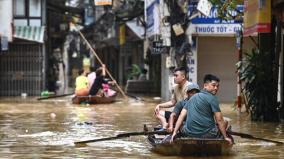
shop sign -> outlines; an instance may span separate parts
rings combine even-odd
[[[269,33],[271,30],[271,0],[245,0],[244,5],[245,3],[244,18],[244,36],[248,36],[257,33]]]
[[[108,5],[112,5],[112,0],[94,0],[95,4],[95,6],[99,6]]]
[[[209,16],[200,15],[195,18],[191,20],[191,24],[189,26],[189,30],[191,34],[202,35],[234,35],[236,31],[240,30],[241,28],[242,21],[230,20],[223,20],[219,18],[218,17],[217,9],[216,7],[212,7]],[[196,7],[196,5],[190,5],[189,8],[189,13],[191,13]],[[242,12],[243,10],[243,5],[238,5],[237,9]],[[238,14],[237,13],[236,11],[233,11],[229,14],[234,15]]]
[[[161,53],[163,48],[164,48],[163,43],[163,42],[161,39],[157,41],[153,41],[152,44],[152,49],[153,47],[152,51],[152,54],[160,54]]]
[[[212,6],[211,2],[208,1],[210,0],[201,0],[198,2],[197,9],[204,15],[209,16],[210,14],[210,13]]]

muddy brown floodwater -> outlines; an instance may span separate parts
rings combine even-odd
[[[25,98],[0,98],[0,158],[67,158],[167,158],[181,158],[177,156],[164,156],[151,151],[151,146],[147,141],[145,136],[138,136],[102,142],[90,143],[82,147],[75,146],[73,141],[77,141],[114,136],[120,133],[142,131],[144,123],[150,128],[158,124],[153,115],[153,111],[157,102],[151,98],[145,98],[146,101],[139,102],[132,100],[126,101],[122,100],[112,104],[102,105],[72,105],[69,97],[38,101],[32,97]],[[283,128],[284,124],[274,123],[251,122],[248,116],[244,113],[240,116],[238,116],[231,104],[222,104],[221,107],[224,115],[229,118],[234,131],[251,134],[255,136],[284,142],[284,135]],[[284,147],[272,143],[235,137],[235,144],[230,155],[225,156],[209,157],[212,158],[232,159],[235,158],[284,158]],[[194,157],[185,157],[189,159]]]

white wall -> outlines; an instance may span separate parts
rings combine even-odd
[[[0,32],[0,36],[4,36],[8,37],[8,40],[11,41],[12,41],[12,24],[11,26],[13,16],[12,7],[12,0],[0,0]]]
[[[232,102],[236,99],[237,91],[237,79],[236,68],[235,64],[237,63],[238,57],[237,51],[235,43],[235,37],[198,37],[198,47],[197,58],[198,62],[197,71],[197,76],[198,84],[203,88],[203,79],[204,75],[209,73],[216,75],[220,78],[220,88],[218,93],[218,97],[220,102]],[[244,50],[249,50],[253,46],[252,41],[245,37],[244,42]]]

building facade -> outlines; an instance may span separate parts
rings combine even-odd
[[[0,88],[1,86],[0,95],[3,96],[17,96],[22,94],[20,93],[25,93],[29,95],[39,95],[42,90],[43,90],[45,82],[45,46],[44,42],[45,22],[45,0],[2,0],[0,3],[0,24],[9,24],[0,29],[1,45],[7,44],[6,47],[2,47],[0,53]],[[6,34],[5,28],[11,32],[10,35]],[[7,37],[7,41],[3,40]]]
[[[237,73],[238,51],[236,44],[236,31],[241,30],[242,21],[235,21],[233,20],[227,21],[217,18],[217,9],[213,7],[207,16],[199,14],[196,14],[197,2],[188,4],[189,3],[183,3],[169,4],[162,0],[148,0],[145,4],[146,23],[147,35],[148,39],[154,39],[148,43],[151,48],[152,55],[158,53],[161,57],[161,95],[164,100],[168,100],[171,95],[171,88],[173,85],[173,68],[186,65],[189,71],[189,81],[197,83],[202,87],[203,85],[203,78],[205,74],[213,74],[218,76],[221,80],[221,84],[218,96],[221,102],[235,102],[237,95],[237,85],[238,77]],[[252,47],[254,47],[254,42],[248,38],[244,38],[243,52],[249,52]],[[238,9],[242,10],[244,6],[239,6]],[[174,10],[176,12],[170,12]]]

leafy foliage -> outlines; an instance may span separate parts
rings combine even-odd
[[[243,16],[243,12],[242,12],[237,9],[237,5],[240,4],[244,3],[243,2],[239,0],[209,0],[212,4],[214,6],[217,8],[218,16],[220,19],[227,20],[242,20]],[[237,14],[232,14],[232,11],[235,11],[236,13]]]
[[[275,94],[277,94],[277,90],[273,82],[273,66],[271,63],[271,52],[260,52],[259,50],[253,49],[251,53],[246,53],[245,56],[246,61],[244,63],[244,68],[242,72],[241,80],[244,81],[244,89],[248,100],[248,104],[250,108],[251,119],[255,121],[278,121],[279,117],[275,114],[279,113],[277,111],[277,104],[275,101]]]

